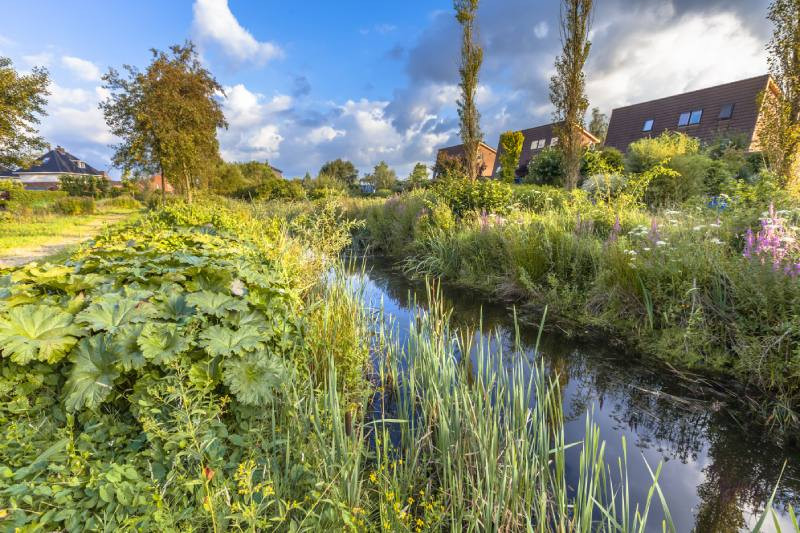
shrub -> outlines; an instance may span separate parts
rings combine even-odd
[[[375,196],[383,198],[387,198],[393,194],[394,194],[392,190],[390,189],[382,188],[384,189],[377,189],[374,194]]]
[[[69,196],[82,196],[96,198],[100,198],[104,196],[108,193],[110,185],[108,180],[102,176],[80,175],[61,175],[59,179],[61,186],[61,190],[65,191]]]
[[[102,200],[98,202],[98,205],[104,207],[108,207],[120,209],[129,209],[134,210],[142,208],[142,204],[130,195],[122,195]]]
[[[593,176],[597,174],[610,174],[621,173],[624,169],[624,161],[623,154],[618,150],[612,147],[604,147],[600,149],[589,149],[585,151],[582,159],[581,170],[582,176],[586,177]]]
[[[281,199],[290,200],[301,200],[306,198],[306,193],[300,181],[275,178],[273,179],[268,179],[255,186],[244,188],[237,191],[234,195],[234,197],[251,200],[264,200],[264,201]]]
[[[524,181],[527,183],[541,185],[560,185],[563,183],[564,173],[563,153],[558,149],[549,147],[544,149],[531,159],[528,165],[528,173]]]
[[[433,188],[435,196],[448,205],[453,212],[459,217],[470,211],[485,211],[490,213],[507,211],[510,207],[513,194],[511,185],[495,180],[450,179],[437,181]]]
[[[707,193],[714,195],[719,194],[722,183],[732,177],[725,164],[721,161],[716,161],[703,154],[685,154],[673,157],[668,164],[669,168],[677,171],[681,176],[679,185],[681,189],[680,200],[684,200],[688,197]]]
[[[638,173],[647,171],[660,164],[668,161],[674,156],[686,154],[693,154],[699,152],[699,140],[681,133],[671,132],[666,132],[656,138],[644,138],[630,144],[625,159],[625,167],[629,172]]]
[[[625,191],[627,183],[627,177],[621,173],[618,172],[614,173],[600,173],[592,175],[586,178],[581,187],[591,198],[609,201],[616,198]]]
[[[550,186],[522,185],[514,188],[514,202],[525,208],[541,213],[553,209],[558,209],[568,204],[571,197],[569,193],[562,188]]]
[[[95,210],[95,203],[93,198],[89,197],[70,197],[59,198],[55,203],[54,208],[56,212],[66,215],[77,215],[94,214]]]
[[[41,191],[25,190],[22,184],[15,180],[10,180],[0,179],[0,192],[8,192],[9,200],[0,200],[0,209],[6,209],[18,213],[30,212],[33,210],[48,210],[53,203],[59,198],[65,197],[66,193],[62,191]]]

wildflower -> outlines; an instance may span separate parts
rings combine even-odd
[[[664,246],[668,244],[666,241],[660,240],[658,240],[655,242],[656,246]]]
[[[709,242],[716,245],[720,245],[724,244],[723,241],[722,241],[717,238],[712,238]]]
[[[693,231],[700,231],[706,227],[703,225],[700,225],[692,227]]]
[[[648,247],[644,247],[643,250],[645,251],[649,251],[652,249]]]
[[[233,295],[242,297],[245,293],[245,286],[241,279],[235,279],[231,284],[230,290]]]

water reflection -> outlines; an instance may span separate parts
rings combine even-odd
[[[635,501],[644,502],[651,484],[651,478],[644,461],[654,470],[659,463],[663,464],[660,481],[677,530],[709,533],[745,530],[754,525],[759,512],[768,500],[784,464],[789,460],[775,501],[783,531],[793,531],[790,521],[783,511],[789,503],[797,509],[800,502],[800,449],[780,447],[758,429],[746,428],[738,421],[747,419],[734,405],[709,388],[677,377],[666,369],[600,346],[577,342],[552,333],[544,333],[539,346],[548,370],[557,373],[561,385],[568,441],[578,441],[584,434],[586,413],[591,411],[606,443],[606,460],[613,466],[621,456],[623,436],[628,446],[629,477]],[[412,318],[411,306],[415,300],[424,305],[425,288],[393,273],[387,264],[373,260],[366,274],[354,273],[369,307],[383,310],[387,320],[392,320],[401,342]],[[513,346],[516,335],[511,311],[505,307],[482,302],[475,294],[465,290],[443,290],[446,304],[453,308],[453,321],[456,328],[477,330],[475,342],[487,342],[487,334],[491,332],[508,348]],[[538,327],[524,326],[518,329],[522,344],[532,354],[537,341]],[[577,448],[569,470],[574,477],[577,473]],[[776,531],[770,520],[763,531]]]

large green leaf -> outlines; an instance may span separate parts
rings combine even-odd
[[[6,317],[0,320],[0,349],[6,357],[19,364],[26,364],[35,359],[53,364],[63,358],[75,344],[84,331],[73,323],[73,316],[54,307],[43,305],[26,305],[10,309]]]
[[[130,324],[120,328],[114,336],[115,342],[119,345],[121,354],[120,357],[120,364],[125,371],[136,370],[142,368],[146,363],[138,343],[139,338],[145,325],[139,324]]]
[[[246,302],[240,299],[224,293],[205,290],[198,292],[192,293],[187,297],[187,301],[190,305],[194,306],[200,311],[206,314],[218,317],[223,317],[230,311],[238,311],[243,312],[248,309]]]
[[[212,326],[203,331],[200,336],[200,343],[211,356],[227,356],[236,353],[240,353],[253,350],[261,346],[262,336],[256,327],[248,326],[235,330],[221,326]]]
[[[280,359],[264,350],[247,353],[241,357],[229,358],[224,361],[223,381],[240,402],[250,405],[262,405],[270,401],[283,383],[291,379],[291,373]]]
[[[126,324],[144,322],[152,313],[152,308],[148,303],[113,293],[96,298],[87,308],[76,316],[76,321],[88,326],[94,331],[104,330],[113,333]]]
[[[116,379],[121,375],[117,364],[121,357],[120,345],[115,342],[110,334],[99,334],[81,340],[77,347],[75,363],[65,387],[66,398],[65,402],[68,410],[76,411],[84,407],[92,408],[96,407],[106,399],[112,391]]]
[[[138,344],[145,359],[153,361],[156,364],[163,364],[173,360],[178,355],[189,349],[191,345],[190,340],[185,337],[185,333],[176,324],[166,323],[148,323],[144,328],[138,340]]]
[[[172,291],[159,297],[159,301],[156,305],[156,313],[159,318],[177,322],[184,323],[195,314],[195,308],[188,303],[185,292]]]

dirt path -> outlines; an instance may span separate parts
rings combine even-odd
[[[0,267],[11,267],[20,266],[33,261],[38,261],[54,255],[91,238],[106,227],[128,218],[129,214],[111,214],[102,218],[90,221],[68,234],[56,237],[50,241],[34,246],[11,249],[0,252]]]

